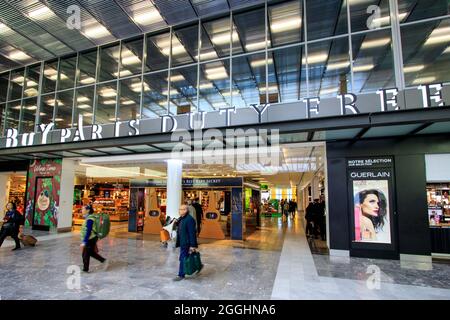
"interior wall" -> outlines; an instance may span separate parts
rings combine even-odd
[[[350,250],[350,216],[348,204],[346,159],[353,157],[380,156],[394,156],[395,176],[395,193],[398,225],[397,232],[399,247],[399,254],[430,255],[431,251],[430,235],[427,216],[426,185],[425,154],[450,153],[450,142],[448,137],[442,136],[429,135],[406,138],[360,140],[354,143],[344,142],[327,142],[327,160],[329,208],[330,249],[345,250]]]

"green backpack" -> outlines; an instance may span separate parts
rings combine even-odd
[[[96,232],[95,233],[98,238],[98,239],[102,239],[106,237],[109,233],[110,229],[110,219],[109,214],[101,213],[99,214],[95,214],[91,215],[91,217],[94,221],[95,225],[94,224],[92,232]],[[80,234],[82,241],[85,237],[86,233],[86,229],[87,228],[83,227]]]

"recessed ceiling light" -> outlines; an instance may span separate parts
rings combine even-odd
[[[180,74],[181,75],[173,75],[170,77],[170,81],[172,82],[176,82],[185,80],[184,76]]]
[[[228,43],[229,45],[231,36],[229,31],[225,32],[223,32],[213,36],[211,40],[215,45],[223,45]],[[239,37],[236,31],[233,31],[232,39],[234,43],[235,42],[239,41]]]
[[[77,98],[77,102],[86,102],[91,100],[87,97],[81,96],[80,96]]]
[[[417,65],[405,66],[403,70],[404,70],[404,74],[405,73],[417,72],[423,70],[425,67],[425,65],[421,64],[423,65]]]
[[[104,100],[102,103],[102,104],[107,105],[112,105],[116,104],[116,100],[114,99],[107,99],[109,100]]]
[[[284,19],[284,20],[273,22],[271,23],[270,28],[273,33],[276,33],[283,32],[295,29],[299,29],[301,25],[301,21],[302,21],[300,17],[296,17],[294,18]]]
[[[199,85],[199,89],[209,89],[214,87],[212,83],[204,83]]]
[[[261,49],[265,48],[266,44],[266,41],[259,41],[261,42],[247,43],[245,47],[247,51],[255,50],[260,49]],[[271,40],[267,40],[267,46],[269,47],[271,42],[269,41]]]
[[[363,72],[372,70],[374,68],[374,64],[364,64],[366,65],[353,66],[353,72]]]
[[[19,50],[12,50],[8,55],[9,58],[13,60],[23,61],[24,60],[28,60],[32,59],[30,56]]]
[[[383,46],[385,46],[389,44],[391,40],[389,37],[387,37],[385,38],[376,39],[368,40],[364,41],[361,46],[361,49],[366,49],[378,47]]]
[[[434,29],[430,35],[425,43],[425,45],[431,45],[444,43],[448,43],[450,40],[450,27],[439,27]]]
[[[266,62],[266,60],[264,59],[258,59],[260,60],[255,60],[251,62],[251,66],[254,67],[256,67],[265,66]],[[271,64],[273,63],[273,59],[272,58],[268,58],[267,60],[267,64]]]
[[[107,36],[111,36],[110,32],[102,25],[100,24],[98,24],[94,26],[86,29],[84,31],[85,35],[88,37],[96,39],[102,38]]]
[[[45,19],[49,17],[53,12],[46,6],[43,6],[39,8],[32,11],[28,13],[28,16],[34,19]]]
[[[155,23],[163,20],[158,10],[154,7],[144,12],[136,13],[133,17],[134,21],[138,23],[143,25],[147,25]]]
[[[313,53],[315,54],[311,54],[306,57],[303,58],[302,61],[303,64],[306,64],[306,59],[308,62],[308,64],[314,64],[324,62],[328,59],[328,54],[326,53]]]
[[[430,83],[434,82],[437,78],[434,76],[427,76],[429,77],[424,77],[415,79],[413,82],[413,84],[417,85]]]
[[[348,61],[343,61],[341,62],[329,62],[327,65],[327,71],[342,69],[346,68],[350,66],[350,62]]]
[[[76,107],[79,109],[91,109],[92,107],[88,104],[81,104]]]

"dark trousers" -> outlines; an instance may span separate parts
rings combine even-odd
[[[306,235],[314,235],[314,229],[312,223],[312,221],[310,220],[306,220],[306,231],[305,229]]]
[[[92,257],[99,261],[103,263],[106,259],[101,256],[97,253],[97,249],[96,244],[98,240],[97,236],[95,238],[88,240],[88,242],[83,249],[82,257],[83,259],[83,270],[85,271],[89,271],[90,257]]]
[[[200,234],[201,228],[201,219],[197,218],[197,222],[196,220],[197,224],[197,234]]]
[[[14,240],[15,242],[16,248],[20,248],[20,241],[18,237],[18,231],[16,230],[12,230],[7,228],[3,228],[3,226],[0,231],[0,247],[1,247],[4,241],[7,236],[11,236]]]
[[[324,216],[320,221],[319,230],[320,228],[320,235],[323,241],[324,240],[326,239],[326,221]]]
[[[180,262],[179,267],[179,271],[178,276],[181,277],[185,277],[184,266],[184,260],[189,254],[189,247],[180,247],[180,251],[179,262]]]

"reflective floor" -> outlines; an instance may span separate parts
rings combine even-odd
[[[47,235],[37,235],[40,241],[37,247],[11,252],[12,241],[7,241],[0,250],[0,267],[1,299],[394,299],[398,298],[413,299],[450,299],[450,264],[441,263],[425,264],[405,264],[398,261],[376,260],[342,257],[332,257],[322,254],[312,254],[304,234],[302,221],[298,219],[283,224],[277,219],[263,219],[261,228],[250,235],[245,243],[227,240],[217,241],[200,239],[200,247],[205,268],[198,277],[178,282],[171,281],[178,271],[178,250],[161,247],[157,236],[127,233],[125,228],[119,226],[113,230],[111,236],[101,242],[100,253],[110,259],[110,267],[104,272],[97,261],[92,262],[91,274],[82,274],[79,289],[75,277],[71,276],[70,270],[81,265],[79,234]],[[372,275],[366,272],[374,266],[380,269],[379,283],[370,281]],[[318,247],[323,247],[323,243],[318,243]]]

